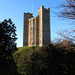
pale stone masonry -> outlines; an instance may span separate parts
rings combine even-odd
[[[41,6],[40,10],[39,8],[38,11],[38,16],[37,17],[33,17],[33,14],[29,13],[24,13],[24,26],[23,29],[24,27],[23,32],[23,46],[42,46],[47,44],[50,43],[51,38],[50,37],[50,8],[44,8],[44,6]]]

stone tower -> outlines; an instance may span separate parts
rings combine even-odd
[[[24,19],[23,32],[23,46],[28,46],[28,29],[29,23],[29,19],[33,17],[33,15],[29,13],[24,13]]]
[[[40,6],[42,7],[38,10],[38,16],[36,17],[32,17],[34,16],[30,13],[24,13],[24,24],[23,37],[23,46],[41,46],[45,45],[50,42],[50,8],[44,8],[44,6]]]
[[[39,44],[40,46],[45,45],[50,42],[50,8],[44,8],[44,6],[40,6],[42,7],[38,10],[39,16]]]

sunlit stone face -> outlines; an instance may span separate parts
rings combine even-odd
[[[38,10],[38,16],[36,17],[32,17],[34,16],[30,13],[24,13],[24,24],[23,37],[23,46],[41,46],[45,45],[50,42],[50,8],[46,8],[48,9],[44,8],[44,6],[40,6],[42,7]]]

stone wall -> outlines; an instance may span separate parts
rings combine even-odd
[[[42,36],[43,32],[42,33],[43,29],[42,31],[43,19],[42,17],[43,13],[42,14],[44,7],[42,5],[41,7],[38,11],[39,21],[39,46],[42,46],[43,40],[42,41],[43,35]]]
[[[50,43],[50,8],[46,8],[48,9],[43,9],[43,45],[48,45],[46,44]]]
[[[33,17],[32,14],[28,13],[24,13],[24,25],[23,38],[23,46],[41,46],[45,45],[50,42],[50,8],[46,9],[46,8],[43,7],[45,6],[41,6],[41,7],[38,11],[38,16],[37,17]]]
[[[39,46],[39,16],[37,16],[36,19],[36,46]]]
[[[33,17],[33,15],[29,13],[24,13],[24,19],[23,32],[23,46],[28,46],[28,31],[29,21],[28,20]]]
[[[37,23],[36,19],[37,21],[36,17],[34,18],[29,19],[29,27],[28,40],[28,46],[33,46],[31,45],[36,46],[36,23],[37,25],[36,21]]]

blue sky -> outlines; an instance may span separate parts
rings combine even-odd
[[[45,8],[50,8],[51,12],[50,10],[50,16],[51,20],[50,18],[51,32],[51,40],[53,40],[55,38],[60,37],[55,33],[58,31],[60,31],[64,29],[68,29],[71,28],[71,24],[70,26],[68,21],[70,20],[62,20],[61,18],[57,17],[57,15],[53,12],[60,12],[61,8],[59,6],[61,3],[65,1],[66,0],[0,0],[0,21],[4,21],[2,20],[11,18],[13,22],[13,24],[14,22],[17,28],[17,31],[16,31],[18,39],[16,42],[17,42],[17,46],[20,47],[24,46],[23,45],[23,17],[24,19],[23,15],[24,17],[24,12],[28,13],[26,12],[28,12],[32,13],[32,11],[35,18],[38,14],[38,9],[41,8],[39,7],[43,5]],[[59,7],[60,8],[55,8],[55,7]]]

